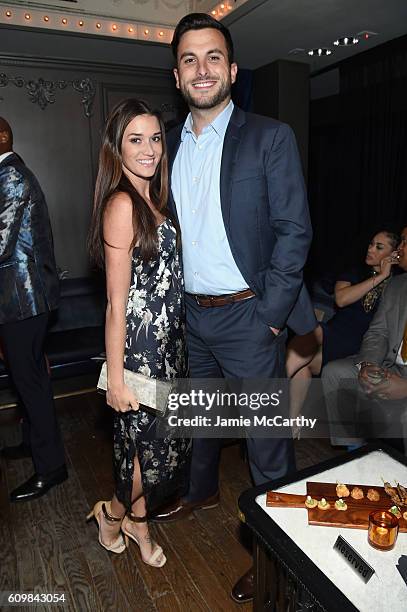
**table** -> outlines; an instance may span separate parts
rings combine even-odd
[[[271,489],[288,493],[306,494],[306,481],[333,482],[337,481],[365,485],[382,486],[382,478],[407,484],[407,458],[396,451],[383,445],[370,444],[355,451],[317,465],[275,482],[251,489],[242,494],[239,500],[241,518],[254,533],[255,587],[254,610],[329,612],[386,612],[390,610],[407,611],[407,588],[395,566],[400,556],[407,553],[407,533],[400,533],[393,551],[377,551],[368,544],[366,530],[308,525],[307,510],[300,508],[266,508],[266,492]],[[376,572],[366,585],[333,547],[339,534],[374,568]]]

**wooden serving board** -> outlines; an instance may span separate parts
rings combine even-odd
[[[336,483],[306,482],[307,494],[319,501],[324,497],[330,505],[329,510],[321,510],[317,507],[309,510],[305,505],[306,495],[298,495],[269,491],[267,494],[266,505],[270,507],[290,507],[303,508],[308,511],[308,524],[317,525],[352,528],[357,529],[368,529],[369,515],[374,510],[388,510],[393,506],[393,502],[382,487],[366,485],[357,485],[347,484],[348,490],[352,491],[353,487],[357,486],[363,490],[364,498],[356,500],[349,496],[343,499],[348,507],[346,511],[337,511],[334,504],[338,497],[336,493]],[[375,489],[380,495],[380,500],[371,502],[366,496],[369,488]],[[407,532],[407,522],[403,517],[399,519],[399,532]],[[402,513],[407,511],[407,507],[402,507]]]

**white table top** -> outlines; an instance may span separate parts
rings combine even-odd
[[[407,612],[407,588],[395,566],[400,556],[407,553],[407,533],[399,533],[395,548],[390,551],[379,551],[368,545],[366,530],[308,525],[306,509],[266,507],[266,495],[262,494],[255,499],[261,507],[311,560],[345,595],[360,612],[388,612],[392,610],[399,612]],[[402,484],[407,485],[407,467],[380,450],[373,452],[332,469],[324,471],[309,478],[282,487],[276,490],[287,493],[306,495],[306,480],[321,482],[340,482],[364,485],[383,486],[381,477],[393,483],[395,479]],[[375,573],[366,585],[333,547],[339,534],[374,568]]]

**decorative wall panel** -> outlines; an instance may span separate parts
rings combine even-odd
[[[51,59],[33,59],[0,55],[0,115],[8,120],[14,131],[14,147],[38,178],[47,199],[53,228],[57,263],[61,270],[67,270],[68,277],[79,277],[89,273],[89,263],[86,248],[86,240],[89,224],[101,134],[106,116],[116,103],[125,97],[141,97],[156,107],[161,107],[167,124],[178,122],[183,116],[183,107],[169,70],[124,67],[120,65]]]

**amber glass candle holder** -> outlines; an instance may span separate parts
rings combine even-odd
[[[369,544],[379,550],[385,551],[390,550],[394,547],[398,535],[399,521],[395,515],[387,511],[375,511],[369,514],[369,519],[368,540]]]

